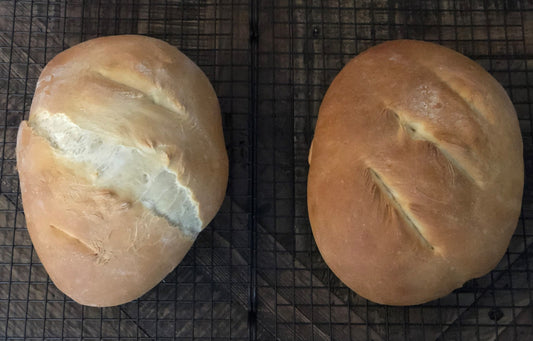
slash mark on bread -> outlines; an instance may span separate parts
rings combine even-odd
[[[73,240],[77,242],[91,253],[96,257],[96,263],[100,264],[104,264],[108,262],[110,258],[110,256],[103,247],[102,243],[99,241],[93,241],[88,243],[57,226],[50,223],[49,227],[59,232],[68,238]]]
[[[444,79],[437,73],[431,68],[421,65],[429,72],[447,89],[448,89],[451,94],[460,102],[466,105],[477,117],[481,118],[490,124],[494,124],[494,120],[490,117],[489,117],[480,110],[468,99],[461,94],[460,91],[451,86],[448,81]]]
[[[135,85],[135,81],[127,81],[124,79],[120,79],[114,76],[112,72],[104,70],[95,71],[95,75],[111,83],[115,84],[120,87],[136,92],[148,99],[155,105],[163,109],[170,111],[179,115],[180,116],[187,116],[183,107],[181,104],[171,100],[164,100],[167,98],[160,93],[160,97],[156,91],[148,92],[140,87]],[[154,83],[151,87],[156,86]]]
[[[374,190],[377,195],[381,195],[389,203],[391,208],[396,210],[399,215],[414,232],[425,246],[434,251],[434,248],[424,236],[420,227],[412,216],[409,211],[404,208],[396,196],[395,192],[390,186],[386,184],[381,176],[372,168],[367,168],[368,172],[371,178],[373,185],[375,185]]]
[[[454,172],[452,168],[454,168],[479,187],[483,188],[485,184],[472,173],[478,173],[476,169],[469,169],[461,164],[452,154],[451,152],[444,148],[443,143],[436,138],[430,132],[425,130],[422,125],[415,122],[410,122],[398,114],[398,112],[388,107],[385,111],[390,115],[391,115],[397,120],[398,124],[407,134],[411,139],[416,140],[424,141],[436,152],[440,153],[449,163],[448,167],[453,176]]]

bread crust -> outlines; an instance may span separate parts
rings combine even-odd
[[[363,297],[378,303],[394,305],[414,305],[442,297],[472,278],[481,276],[490,271],[502,257],[514,232],[520,211],[523,183],[522,141],[515,110],[505,91],[494,78],[473,61],[455,51],[427,42],[403,40],[383,43],[364,52],[349,62],[333,81],[322,102],[309,158],[308,207],[313,234],[321,254],[334,273],[348,286]]]
[[[110,139],[113,143],[159,154],[162,165],[175,174],[179,183],[189,189],[197,206],[202,229],[212,220],[224,199],[228,175],[228,164],[223,135],[220,111],[215,92],[203,72],[181,52],[160,40],[141,36],[113,36],[87,41],[60,53],[44,69],[39,79],[29,118],[20,125],[17,143],[17,164],[28,231],[38,255],[55,285],[78,303],[94,306],[110,306],[122,304],[137,298],[153,287],[178,265],[192,245],[196,236],[185,233],[177,226],[149,208],[118,185],[113,188],[99,186],[97,172],[84,162],[77,162],[57,150],[48,139],[39,134],[38,115],[64,115],[77,126],[87,131]]]

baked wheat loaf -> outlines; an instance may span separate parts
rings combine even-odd
[[[113,36],[87,41],[60,53],[45,67],[38,81],[29,119],[20,125],[17,144],[17,163],[28,230],[38,255],[56,286],[77,302],[93,306],[113,306],[135,299],[153,287],[177,266],[189,249],[198,234],[214,217],[224,198],[228,175],[228,162],[225,148],[218,100],[210,82],[199,68],[183,54],[163,41],[143,36]]]
[[[378,303],[394,305],[413,305],[439,298],[462,286],[465,281],[485,274],[495,267],[505,252],[516,225],[520,210],[523,184],[522,142],[516,113],[504,89],[479,65],[459,53],[431,43],[404,40],[387,42],[370,49],[350,61],[333,81],[323,100],[309,157],[308,206],[313,233],[320,252],[328,265],[343,282],[361,296]]]

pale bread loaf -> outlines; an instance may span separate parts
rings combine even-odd
[[[140,296],[157,284],[182,260],[200,231],[212,220],[224,198],[228,175],[228,164],[217,97],[208,79],[194,63],[175,48],[160,40],[142,36],[112,36],[87,41],[60,53],[46,66],[39,78],[28,121],[21,124],[17,144],[17,163],[28,230],[37,253],[56,286],[79,303],[95,306],[110,306],[125,303]]]

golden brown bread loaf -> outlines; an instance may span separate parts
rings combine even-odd
[[[363,297],[378,303],[394,305],[413,305],[439,298],[462,286],[465,281],[485,274],[495,267],[505,252],[519,217],[523,184],[522,142],[516,113],[506,93],[493,77],[473,61],[454,51],[431,43],[405,40],[387,42],[369,49],[349,62],[333,81],[323,100],[309,157],[308,206],[313,233],[320,252],[332,271],[348,286]]]
[[[158,283],[182,260],[198,234],[216,214],[224,198],[228,175],[228,162],[224,142],[219,104],[209,80],[195,64],[175,48],[160,40],[141,36],[113,36],[87,41],[60,53],[46,66],[39,78],[28,121],[20,125],[17,144],[17,163],[28,230],[37,253],[56,286],[79,303],[95,306],[109,306],[121,304],[139,297]]]

